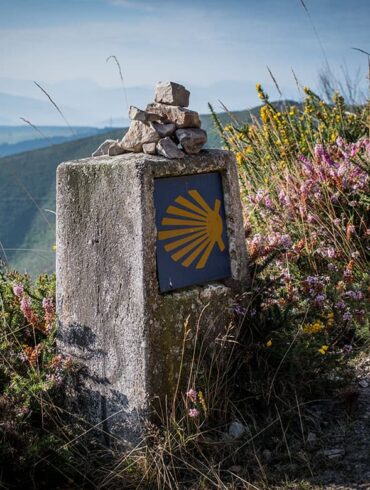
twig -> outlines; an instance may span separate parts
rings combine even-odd
[[[51,97],[43,87],[35,81],[34,80],[34,84],[44,93],[55,108],[61,116],[68,127],[71,131],[74,136],[75,134],[75,133],[73,129],[70,125],[68,121],[61,110]]]

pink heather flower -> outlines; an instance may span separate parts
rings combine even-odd
[[[343,315],[343,320],[346,321],[350,321],[352,319],[352,315],[351,313],[347,311],[347,313],[346,311]]]
[[[265,196],[264,201],[265,206],[269,209],[273,209],[274,207],[272,202],[269,196],[267,196],[269,195]]]
[[[363,295],[362,291],[356,291],[348,290],[350,291],[346,291],[343,295],[344,296],[351,299],[355,300],[360,301],[364,298],[364,293]]]
[[[342,147],[344,144],[345,143],[342,137],[338,137],[336,141],[337,146]]]
[[[343,354],[347,354],[347,355],[351,353],[353,349],[352,345],[348,344],[346,345],[344,345],[343,350],[342,349]]]
[[[352,270],[348,269],[346,269],[343,274],[344,278],[351,278],[353,274]]]
[[[188,413],[189,417],[194,418],[198,417],[200,413],[196,408],[193,408],[189,409]]]
[[[45,310],[52,308],[54,309],[53,300],[51,297],[46,298],[45,296],[42,301],[42,305]]]
[[[55,308],[53,300],[53,298],[49,297],[48,298],[44,297],[42,302],[42,306],[45,312],[45,317],[46,331],[49,332],[52,328],[52,324],[54,320],[55,316]]]
[[[326,253],[327,257],[332,258],[334,258],[336,256],[336,252],[334,248],[332,247],[330,247],[326,249]]]
[[[240,305],[236,304],[235,306],[234,304],[234,312],[238,315],[242,316],[246,315],[247,311],[248,310]],[[187,396],[191,397],[188,394],[189,392],[188,391]]]
[[[23,294],[24,292],[24,288],[22,284],[15,284],[13,287],[13,291],[14,295],[20,298]]]
[[[336,308],[340,309],[338,310],[342,310],[346,307],[344,302],[345,301],[341,300],[340,301],[336,303]]]
[[[287,249],[291,248],[292,244],[292,240],[290,236],[286,234],[284,235],[282,235],[280,239],[281,246],[286,249]]]
[[[32,311],[30,300],[31,299],[27,296],[23,296],[20,303],[20,307],[22,312],[27,319],[31,315]]]
[[[355,232],[355,226],[352,224],[348,224],[347,227],[346,231],[347,235],[348,240],[349,239],[351,235]]]
[[[260,202],[261,202],[264,196],[265,192],[261,189],[259,189],[256,193],[255,198],[255,202],[259,203]]]
[[[316,219],[315,218],[312,214],[309,213],[307,216],[307,220],[309,224],[310,222],[310,224],[315,223]]]
[[[20,303],[20,308],[24,316],[30,324],[34,326],[38,326],[39,322],[38,318],[34,311],[32,309],[30,298],[27,296],[23,296]]]
[[[195,403],[197,399],[197,392],[193,389],[189,389],[189,390],[186,394],[186,395],[191,401]]]

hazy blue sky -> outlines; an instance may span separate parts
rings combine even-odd
[[[86,79],[105,87],[120,86],[116,67],[104,60],[113,53],[121,62],[126,86],[153,85],[156,81],[170,79],[194,86],[206,87],[217,82],[233,81],[245,83],[244,99],[240,101],[240,109],[257,101],[252,88],[257,81],[271,85],[266,65],[270,67],[287,95],[293,97],[296,90],[291,68],[303,84],[315,86],[318,70],[324,66],[324,56],[309,19],[299,0],[48,0],[0,0],[0,78],[9,79],[1,84],[0,91],[14,93],[18,84],[14,80],[36,80],[42,83],[53,84],[67,80]],[[358,47],[370,52],[370,0],[305,0],[330,66],[336,73],[344,63],[353,71],[361,65],[364,84],[366,75],[366,57],[353,51],[350,47]],[[220,90],[220,97],[225,97],[225,89]],[[36,90],[32,87],[33,95],[40,97]]]

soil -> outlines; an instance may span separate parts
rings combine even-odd
[[[355,377],[352,387],[342,393],[340,399],[316,407],[317,414],[321,415],[322,429],[319,441],[320,449],[316,448],[314,455],[316,462],[314,476],[307,481],[288,488],[311,490],[325,489],[330,490],[370,489],[370,355],[356,363],[355,372]],[[314,434],[310,437],[314,439]]]

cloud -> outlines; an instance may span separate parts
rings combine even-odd
[[[0,29],[1,57],[1,72],[15,78],[53,82],[69,79],[88,78],[104,86],[119,86],[119,78],[115,67],[104,62],[109,55],[116,55],[120,62],[126,86],[145,85],[152,86],[157,80],[172,79],[193,84],[206,86],[221,80],[265,82],[269,80],[266,65],[270,66],[280,85],[295,87],[291,71],[292,67],[304,84],[313,85],[317,79],[317,71],[322,62],[322,56],[310,25],[298,9],[299,17],[292,10],[277,18],[276,12],[259,11],[257,6],[237,0],[230,0],[233,8],[223,6],[216,0],[202,2],[170,0],[95,0],[92,4],[94,8],[85,7],[70,15],[62,17],[54,13],[52,18],[44,16],[37,25],[28,21],[26,25],[12,22]],[[334,21],[332,17],[323,14],[322,22],[328,22],[324,29],[318,26],[331,65],[339,64],[344,56],[355,58],[347,46],[363,46],[368,29],[358,20],[344,20],[340,23]],[[359,64],[357,59],[349,64],[350,69]],[[82,0],[74,0],[73,7],[79,4]]]
[[[150,12],[156,10],[158,7],[158,5],[153,6],[153,3],[157,4],[157,2],[152,0],[151,2],[140,1],[134,0],[107,0],[108,3],[114,6],[121,7],[128,9],[134,10],[145,11]]]

